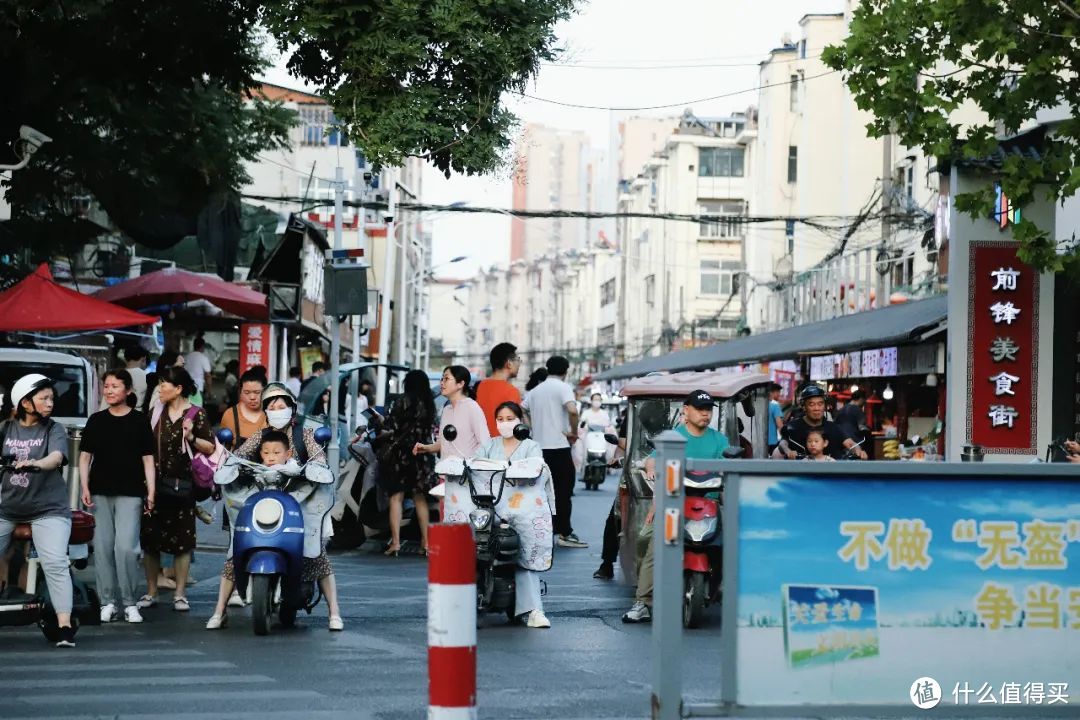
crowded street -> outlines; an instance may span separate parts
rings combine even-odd
[[[218,528],[199,524],[199,544],[192,572],[197,581],[188,589],[193,612],[181,615],[164,606],[145,612],[146,621],[139,625],[119,623],[81,629],[77,654],[61,655],[41,643],[40,635],[16,628],[0,628],[0,645],[5,667],[0,683],[4,719],[62,717],[68,720],[91,718],[279,718],[413,720],[426,717],[426,563],[413,552],[396,559],[382,557],[381,548],[333,554],[347,633],[328,634],[324,608],[298,620],[298,627],[263,638],[253,635],[247,610],[236,612],[228,629],[213,635],[202,628],[215,599],[226,537]],[[483,698],[485,718],[564,718],[571,719],[644,717],[649,695],[649,625],[625,625],[619,620],[634,592],[624,582],[591,579],[598,561],[603,522],[612,499],[614,484],[605,483],[597,493],[576,493],[575,517],[590,548],[558,550],[552,570],[546,574],[549,592],[544,604],[554,628],[545,634],[508,626],[501,615],[486,616],[478,633],[478,692]],[[714,692],[719,675],[716,665],[686,662],[688,692],[707,696]],[[716,620],[687,638],[687,653],[707,653],[720,634]]]

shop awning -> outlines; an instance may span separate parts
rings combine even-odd
[[[47,264],[43,263],[30,275],[0,295],[0,331],[9,332],[91,331],[150,325],[158,321],[158,317],[145,315],[66,288],[55,282]]]
[[[596,376],[594,380],[612,380],[643,376],[649,373],[715,369],[744,363],[794,358],[804,354],[816,354],[899,345],[914,342],[943,328],[947,315],[947,298],[942,295],[763,334],[750,336],[708,346],[635,361],[615,367]]]
[[[131,279],[99,291],[94,297],[136,309],[180,304],[204,300],[224,311],[243,318],[266,321],[269,313],[266,295],[246,287],[227,282],[216,276],[196,273],[174,268],[167,268]]]

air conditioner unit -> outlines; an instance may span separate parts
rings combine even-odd
[[[130,262],[128,278],[134,278],[164,269],[177,267],[175,261],[151,258],[133,257]]]

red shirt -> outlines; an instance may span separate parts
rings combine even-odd
[[[510,401],[520,404],[521,400],[520,393],[516,387],[507,381],[494,379],[486,379],[481,381],[478,387],[476,400],[481,407],[490,432],[492,437],[498,437],[498,431],[494,416],[497,408],[504,402]]]

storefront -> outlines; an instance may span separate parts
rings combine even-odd
[[[943,456],[945,387],[944,380],[945,343],[943,339],[912,345],[883,347],[809,357],[809,380],[823,384],[829,393],[829,410],[834,416],[859,390],[866,399],[864,407],[866,434],[864,446],[872,459],[938,460]]]

